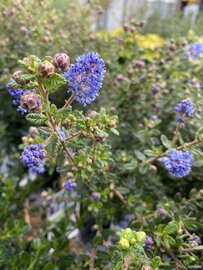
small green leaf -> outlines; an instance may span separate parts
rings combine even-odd
[[[178,228],[178,225],[176,221],[170,221],[172,222],[168,223],[168,225],[164,228],[163,233],[164,234],[172,234],[176,232]]]
[[[51,132],[49,131],[47,127],[38,127],[39,132],[43,135],[48,136],[50,136]]]
[[[32,124],[35,124],[39,125],[47,123],[46,122],[47,118],[44,114],[40,113],[39,114],[35,113],[30,113],[32,114],[28,114],[26,117],[27,121],[28,121]]]
[[[146,156],[153,157],[157,155],[154,153],[155,152],[149,149],[145,149],[147,150],[144,150],[144,153]]]
[[[65,153],[62,151],[57,155],[56,161],[57,167],[62,167],[66,159]]]
[[[149,168],[149,164],[147,163],[144,164],[139,167],[139,172],[142,174],[146,174],[148,172]]]
[[[167,137],[165,135],[161,135],[161,141],[164,146],[168,149],[171,147],[171,144]]]
[[[52,77],[46,78],[42,78],[41,81],[42,83],[45,87],[47,89],[51,92],[52,92],[56,91],[59,87],[66,84],[67,82],[65,78],[61,75],[57,73],[56,73],[51,76]]]
[[[62,167],[57,167],[56,169],[58,173],[62,173],[60,174],[66,173],[70,171],[70,166],[67,165]]]
[[[54,264],[52,262],[48,262],[43,269],[44,270],[54,270],[55,268]]]
[[[129,194],[130,190],[128,188],[120,186],[121,187],[117,187],[116,190],[118,190],[120,193],[124,195]]]
[[[140,152],[141,151],[135,150],[134,152],[137,159],[141,161],[145,160],[146,159],[145,155]]]
[[[164,239],[164,243],[169,247],[173,247],[177,244],[176,243],[175,239],[172,239],[174,238],[169,235],[165,235],[163,241]]]
[[[111,128],[110,131],[114,134],[118,136],[119,136],[119,132],[114,128]]]
[[[158,268],[161,263],[161,258],[158,256],[154,257],[151,261],[151,264],[150,264],[152,268],[152,270],[158,269],[160,268]]]
[[[60,141],[59,141],[58,137],[55,136],[55,138],[54,136],[46,147],[46,150],[51,153],[53,153],[57,151],[60,145]]]

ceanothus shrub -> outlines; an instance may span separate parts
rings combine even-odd
[[[117,116],[108,116],[103,109],[98,113],[94,111],[91,112],[85,117],[82,112],[72,109],[71,104],[74,100],[79,102],[84,106],[93,102],[99,96],[105,71],[104,61],[94,52],[90,52],[78,57],[75,64],[70,64],[70,60],[69,56],[63,53],[58,53],[53,58],[47,57],[41,60],[34,56],[24,58],[20,63],[24,69],[15,71],[8,85],[8,90],[13,99],[13,104],[18,106],[17,110],[26,115],[26,119],[33,124],[42,125],[37,129],[39,131],[32,144],[25,145],[21,156],[21,160],[24,165],[28,167],[31,172],[43,173],[50,157],[56,156],[57,170],[62,173],[72,172],[74,176],[72,180],[67,181],[65,185],[66,190],[71,190],[76,187],[75,181],[82,176],[83,180],[90,175],[95,173],[94,165],[97,160],[103,160],[104,162],[100,169],[106,164],[111,154],[107,150],[109,147],[105,142],[110,132],[117,133],[116,128]],[[49,93],[53,94],[61,85],[69,85],[67,92],[71,92],[71,96],[65,101],[63,108],[57,108],[49,99]]]
[[[23,139],[24,145],[20,160],[33,173],[41,174],[53,167],[62,176],[64,191],[70,195],[75,204],[68,215],[77,210],[76,204],[80,202],[80,211],[74,226],[85,229],[91,223],[91,252],[86,251],[86,258],[74,253],[74,259],[69,266],[81,269],[96,269],[96,267],[107,269],[172,269],[177,266],[180,270],[193,266],[196,259],[196,265],[200,266],[200,258],[197,253],[202,250],[200,238],[200,222],[191,218],[190,214],[194,206],[198,218],[202,220],[199,214],[202,201],[202,190],[195,190],[190,198],[179,197],[174,200],[167,194],[167,187],[172,192],[168,182],[175,184],[183,184],[193,175],[193,167],[201,155],[202,129],[198,129],[192,140],[183,139],[182,131],[191,118],[195,118],[196,106],[187,95],[179,100],[174,107],[168,107],[177,126],[167,135],[158,133],[156,125],[151,125],[158,120],[154,116],[150,123],[144,119],[147,128],[140,126],[143,135],[140,141],[147,135],[149,139],[146,144],[139,144],[136,150],[134,140],[129,142],[134,152],[134,157],[129,153],[125,154],[125,144],[121,144],[116,150],[113,161],[110,145],[107,140],[110,133],[119,134],[116,129],[117,121],[117,116],[108,116],[103,108],[98,112],[92,110],[86,114],[73,108],[73,102],[77,102],[86,107],[96,100],[100,94],[104,76],[106,72],[104,62],[96,52],[90,52],[78,57],[75,63],[71,64],[70,57],[63,53],[56,54],[53,58],[49,56],[40,59],[33,55],[25,58],[18,63],[23,67],[14,73],[8,87],[10,93],[18,110],[23,113],[28,121],[34,125]],[[61,86],[67,86],[67,97],[62,108],[58,108],[53,102],[55,96],[60,94]],[[149,87],[150,95],[160,95],[160,86],[155,84],[153,88]],[[60,228],[60,235],[63,235],[67,227],[63,223]],[[39,250],[47,254],[46,247],[42,245]],[[61,263],[53,260],[51,264],[58,267]],[[144,68],[144,64],[135,62],[135,66]],[[63,254],[63,250],[55,250],[59,254]],[[129,128],[123,125],[123,131]],[[163,184],[163,179],[169,181]],[[120,75],[119,82],[123,79]],[[57,228],[53,225],[53,231]],[[76,190],[77,195],[73,197]],[[35,260],[36,265],[40,264]]]

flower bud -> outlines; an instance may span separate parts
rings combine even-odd
[[[151,247],[153,244],[153,240],[150,236],[146,236],[145,243],[145,247],[147,248],[151,248]]]
[[[62,72],[64,72],[68,70],[70,66],[70,58],[67,54],[63,53],[57,53],[54,57],[54,63],[55,67],[61,71]]]
[[[200,195],[203,196],[203,189],[200,189],[199,192]]]
[[[116,80],[120,82],[124,80],[126,78],[122,75],[124,74],[118,74],[116,78]]]
[[[77,185],[73,179],[69,180],[67,180],[64,185],[64,187],[67,191],[71,191],[75,189]]]
[[[196,234],[192,234],[191,239],[190,237],[189,242],[191,247],[195,247],[201,245],[201,238],[197,235]]]
[[[116,111],[117,111],[115,107],[111,107],[110,110],[111,113],[116,113]]]
[[[23,143],[26,143],[24,144],[28,143],[28,137],[24,136],[21,138],[21,139]]]
[[[145,66],[145,62],[144,62],[141,60],[134,60],[132,63],[133,68],[137,68],[140,69],[144,67]]]
[[[137,231],[139,232],[135,232],[135,235],[138,242],[143,243],[145,242],[146,237],[146,233],[142,231]]]
[[[95,117],[98,113],[96,111],[92,111],[88,113],[88,117],[91,118]]]
[[[22,87],[26,86],[29,82],[31,80],[23,80],[21,76],[26,74],[27,73],[21,70],[17,70],[19,71],[14,72],[12,76],[12,77],[16,83],[20,85]]]
[[[88,158],[87,161],[87,162],[90,166],[92,163],[92,159]]]
[[[88,132],[84,131],[83,130],[82,135],[84,138],[88,138]]]
[[[132,245],[136,243],[137,241],[134,237],[130,240],[130,244],[132,244]]]
[[[166,210],[163,208],[158,208],[157,211],[158,216],[162,217],[163,219],[166,215]]]
[[[124,231],[125,234],[131,234],[132,232],[133,231],[129,228],[126,228]]]
[[[20,29],[20,33],[25,36],[28,34],[28,30],[25,26],[21,26]]]
[[[89,39],[91,41],[95,41],[97,38],[98,37],[94,34],[90,34]]]
[[[146,21],[142,21],[139,23],[139,27],[143,28],[146,24]]]
[[[30,60],[29,57],[24,57],[23,60],[25,64],[29,64]]]
[[[116,126],[116,121],[113,120],[109,122],[108,125],[111,129],[112,128]]]
[[[171,52],[175,52],[176,50],[176,45],[175,44],[171,44],[169,45],[169,49]]]
[[[129,26],[128,30],[132,33],[134,33],[136,31],[136,27],[132,25],[129,25]]]
[[[187,46],[187,41],[185,40],[184,39],[181,43],[182,48],[183,47]]]
[[[121,128],[126,128],[127,124],[126,126],[126,123],[122,122],[120,125]]]
[[[48,77],[52,75],[53,73],[54,75],[55,69],[55,68],[53,64],[52,64],[48,61],[44,61],[40,63],[38,67],[38,71],[40,76],[43,77]]]
[[[128,31],[129,27],[130,26],[126,23],[123,25],[124,31]]]
[[[67,175],[68,180],[69,179],[74,178],[74,176],[72,172],[68,172]]]
[[[34,142],[33,138],[29,138],[28,141],[29,144],[35,143]]]
[[[40,110],[41,106],[41,99],[40,95],[30,92],[28,92],[26,93],[21,96],[20,106],[23,110],[24,109],[29,112],[35,112]]]
[[[93,200],[95,201],[99,201],[101,198],[101,194],[98,192],[93,192],[92,195]]]
[[[151,164],[149,168],[149,171],[155,174],[157,171],[157,167]]]
[[[97,6],[96,8],[96,12],[98,16],[100,16],[104,14],[104,10],[102,6]]]
[[[30,127],[29,130],[29,134],[32,136],[39,135],[39,132],[37,127]]]
[[[160,90],[160,87],[156,85],[153,85],[151,89],[153,94],[157,94]]]
[[[122,249],[128,249],[130,245],[129,246],[129,241],[127,239],[123,238],[122,237],[118,243],[118,246]]]
[[[9,74],[9,69],[8,68],[4,68],[3,70],[3,74]]]
[[[101,143],[105,141],[106,139],[106,137],[104,136],[95,136],[95,138],[97,142],[101,142]]]
[[[44,190],[44,191],[41,192],[41,196],[44,200],[48,195],[48,192]]]

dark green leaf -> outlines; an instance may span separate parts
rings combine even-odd
[[[171,144],[167,137],[165,135],[161,135],[161,141],[164,146],[168,149],[171,147]]]
[[[30,113],[32,114],[28,114],[26,117],[27,121],[28,121],[32,124],[39,124],[37,125],[45,124],[47,119],[47,118],[44,114],[38,113],[40,114],[34,113]]]

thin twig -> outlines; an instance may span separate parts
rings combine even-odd
[[[62,137],[61,136],[61,135],[56,126],[56,122],[55,121],[51,115],[50,112],[46,112],[46,114],[49,120],[50,124],[50,126],[55,133],[59,139],[62,146],[69,159],[70,159],[73,164],[74,162],[74,160],[70,151],[66,146],[64,141]],[[46,100],[48,104],[48,93],[41,82],[38,79],[38,84],[40,92],[45,99],[46,99]]]
[[[90,260],[89,264],[90,264],[89,270],[94,270],[94,263],[96,254],[96,250],[97,249],[93,248],[91,253]]]
[[[23,214],[24,212],[24,219],[25,223],[30,225],[31,223],[31,221],[29,211],[29,199],[26,199],[24,203]]]
[[[123,204],[126,204],[126,201],[124,197],[118,190],[114,189],[113,190],[114,194],[116,195]]]
[[[192,248],[182,249],[179,251],[184,253],[191,252],[195,252],[202,251],[203,249],[203,245],[199,246],[197,246]]]
[[[82,131],[78,131],[78,132],[66,138],[65,141],[68,141],[76,137],[82,133]]]
[[[96,141],[94,139],[93,144],[93,163],[95,161],[95,157],[96,147]]]
[[[63,108],[67,108],[73,101],[75,97],[75,93],[71,95],[69,99],[65,101],[65,106],[64,104]]]
[[[175,130],[174,136],[172,140],[171,147],[175,147],[174,146],[176,143],[178,138],[180,127],[181,129],[181,125],[180,121],[177,125],[176,129]]]
[[[180,268],[178,267],[184,267],[182,268],[187,269],[183,263],[176,257],[172,250],[167,247],[162,241],[161,243],[161,247],[165,249],[169,256],[176,262],[178,269]]]
[[[127,270],[130,263],[132,259],[131,256],[128,256],[125,260],[123,264],[122,263],[122,267],[121,270]]]

